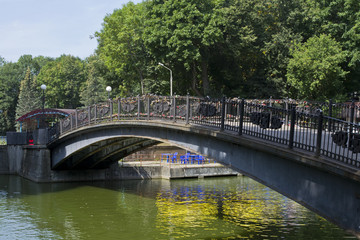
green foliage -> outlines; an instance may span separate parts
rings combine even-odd
[[[117,82],[117,86],[112,87],[118,87],[122,95],[137,94],[144,94],[147,89],[147,85],[145,82],[145,78],[149,75],[148,66],[153,64],[151,57],[150,59],[144,44],[143,38],[144,24],[144,17],[145,17],[143,4],[135,4],[130,2],[126,5],[124,5],[122,9],[117,9],[112,14],[105,17],[103,25],[103,29],[95,34],[99,42],[98,52],[101,58],[109,69],[115,72],[122,80]]]
[[[25,79],[26,70],[30,68],[30,78],[37,76],[37,88],[43,83],[47,85],[46,94],[46,103],[48,107],[74,108],[104,100],[107,96],[105,86],[112,86],[112,96],[125,96],[149,93],[165,95],[169,94],[169,71],[158,65],[159,61],[172,69],[174,93],[219,97],[223,95],[250,98],[272,98],[290,97],[323,100],[327,98],[342,98],[349,93],[360,90],[360,1],[356,0],[225,0],[148,0],[138,4],[130,2],[105,17],[102,29],[94,34],[99,44],[95,55],[84,60],[64,55],[56,59],[40,56],[34,58],[30,55],[22,55],[15,64],[0,58],[0,135],[14,129],[15,111],[19,93],[20,81]]]
[[[279,98],[289,96],[294,88],[288,84],[287,77],[288,65],[292,57],[290,50],[296,42],[305,42],[314,36],[324,33],[334,38],[340,45],[346,55],[346,59],[341,58],[342,68],[348,72],[342,82],[344,92],[350,92],[360,87],[358,79],[360,73],[359,60],[359,1],[351,0],[332,0],[326,1],[304,0],[204,0],[149,0],[139,4],[130,3],[105,18],[103,29],[97,35],[99,42],[98,52],[108,67],[114,70],[121,78],[119,89],[125,94],[140,93],[144,90],[168,95],[168,72],[156,64],[162,62],[173,70],[174,78],[174,91],[180,94],[190,93],[197,95],[208,95],[219,96],[224,95],[258,98],[271,96]]]
[[[344,82],[344,91],[348,93],[360,90],[360,32],[360,1],[356,0],[337,0],[323,1],[319,2],[314,0],[311,3],[311,9],[316,9],[318,10],[313,12],[317,20],[317,32],[320,33],[327,34],[335,38],[341,45],[346,54],[346,60],[343,66],[348,73]]]
[[[166,63],[170,68],[179,67],[180,70],[185,71],[192,77],[192,82],[182,82],[198,94],[209,94],[210,86],[208,74],[209,60],[211,49],[216,43],[223,40],[221,29],[218,27],[219,21],[224,19],[219,18],[215,11],[226,1],[215,1],[207,0],[203,1],[197,0],[170,0],[166,1],[158,0],[147,2],[147,19],[145,23],[146,27],[144,33],[145,44],[151,54],[161,61]],[[181,82],[181,78],[175,80]]]
[[[63,55],[54,61],[50,62],[43,66],[37,78],[38,85],[44,84],[47,85],[46,94],[46,105],[50,107],[59,108],[68,108],[73,109],[81,105],[80,102],[80,88],[85,81],[84,72],[84,63],[78,58],[74,57],[70,55]]]
[[[36,76],[39,72],[42,66],[49,62],[53,60],[50,58],[40,56],[34,58],[30,55],[22,55],[16,63],[6,62],[3,58],[0,62],[0,108],[3,112],[0,115],[0,134],[4,134],[8,131],[15,131],[15,111],[18,100],[19,91],[20,83],[25,77],[26,72],[29,67],[32,76]]]
[[[40,87],[38,86],[37,86],[35,78],[31,72],[29,67],[26,72],[25,77],[21,82],[20,86],[20,90],[18,102],[16,108],[16,118],[18,118],[27,113],[36,109],[42,108],[41,107],[41,100],[39,92]]]
[[[0,113],[0,135],[5,135],[7,131],[11,131],[15,130],[15,111],[17,100],[20,80],[19,82],[17,78],[17,74],[18,69],[16,64],[12,63],[6,63],[0,67],[0,110],[2,110],[2,113]]]
[[[345,53],[341,48],[340,44],[335,40],[327,35],[322,34],[318,37],[309,38],[307,42],[303,44],[302,43],[296,44],[294,48],[291,52],[293,58],[289,61],[287,77],[288,77],[288,83],[295,89],[295,97],[308,100],[323,100],[333,98],[343,91],[343,82],[347,73],[347,72],[342,69],[341,65],[345,59]]]
[[[87,59],[87,63],[85,69],[87,79],[83,86],[81,90],[80,96],[81,98],[80,102],[85,106],[87,106],[107,100],[106,84],[101,71],[103,64],[101,60],[96,56],[92,56]]]

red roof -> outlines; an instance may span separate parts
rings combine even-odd
[[[73,109],[55,109],[50,108],[46,109],[37,109],[27,113],[15,120],[22,122],[31,119],[35,119],[39,117],[39,115],[42,116],[50,116],[54,117],[59,116],[63,116],[65,117],[76,111]]]

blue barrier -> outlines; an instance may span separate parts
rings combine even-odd
[[[179,156],[180,164],[201,164],[205,163],[206,159],[201,155],[186,153],[185,155],[181,155]],[[174,153],[162,153],[161,156],[161,162],[173,163],[177,163],[178,161],[178,153],[176,152]],[[210,160],[208,160],[209,162],[210,164]]]

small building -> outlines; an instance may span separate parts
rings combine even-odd
[[[64,118],[71,114],[75,112],[75,109],[60,109],[49,108],[45,109],[37,109],[27,113],[15,120],[20,123],[20,132],[25,131],[32,131],[36,129],[45,128],[51,127],[54,123],[56,123],[59,119]]]

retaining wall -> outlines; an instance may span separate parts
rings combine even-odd
[[[7,150],[7,146],[6,145],[4,146],[0,146],[0,174],[9,174],[9,163]]]

